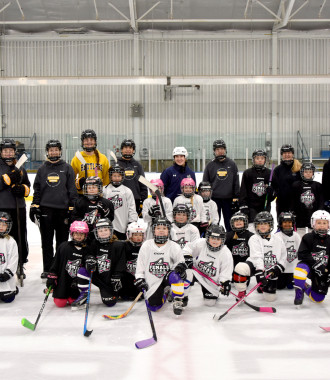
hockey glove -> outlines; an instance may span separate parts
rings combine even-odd
[[[185,262],[188,269],[192,269],[193,265],[193,257],[190,255],[184,255]]]
[[[121,277],[119,274],[114,274],[111,279],[111,283],[113,291],[116,293],[122,288]]]
[[[330,213],[330,200],[328,200],[324,202],[324,210]]]
[[[109,208],[105,207],[107,206],[102,203],[103,202],[98,202],[97,207],[98,210],[101,216],[101,218],[107,217],[110,211]]]
[[[180,275],[181,279],[185,280],[186,278],[186,272],[187,266],[185,262],[180,262],[174,269],[174,271]]]
[[[222,287],[221,292],[224,296],[229,296],[231,288],[231,284],[229,280],[226,281],[222,283],[221,282]]]
[[[97,264],[97,260],[94,256],[90,255],[89,254],[86,258],[85,263],[85,267],[88,272],[95,271],[96,269]]]
[[[40,225],[41,210],[40,209],[39,205],[33,204],[31,204],[29,214],[30,220],[38,225]]]
[[[19,184],[21,181],[21,175],[19,169],[18,170],[15,166],[9,173],[2,175],[4,181],[6,185],[11,186],[17,184]]]
[[[25,193],[26,189],[24,185],[17,184],[12,186],[11,190],[14,196],[18,198],[21,198],[25,196]]]
[[[275,266],[271,268],[266,271],[267,275],[271,276],[268,278],[273,279],[277,279],[282,272],[284,271],[284,267],[280,264],[276,264]]]
[[[320,277],[327,273],[327,269],[322,260],[320,260],[312,266],[316,275]]]
[[[245,206],[241,206],[239,209],[239,211],[243,213],[248,217],[249,217],[249,210],[248,206],[244,205]]]
[[[56,274],[52,273],[48,273],[47,277],[46,286],[48,289],[51,285],[53,289],[57,286],[57,282],[58,276]]]
[[[139,278],[135,280],[134,284],[137,288],[139,292],[143,292],[143,288],[146,292],[149,288],[148,285],[145,280],[144,278]]]
[[[77,187],[79,186],[78,190],[81,190],[83,187],[86,181],[86,178],[84,177],[80,177],[77,182],[78,182],[78,186]]]
[[[238,199],[233,199],[232,202],[231,206],[231,210],[233,214],[237,212],[238,210],[239,212],[239,203]]]
[[[12,277],[6,272],[2,273],[0,275],[0,282],[5,282],[7,281]]]
[[[155,205],[153,206],[149,209],[148,214],[153,218],[155,218],[161,215],[160,207],[159,205]]]
[[[257,270],[255,274],[257,282],[257,283],[261,283],[261,286],[265,287],[267,284],[267,280],[265,276],[264,271],[260,270]]]

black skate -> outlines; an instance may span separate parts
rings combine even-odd
[[[183,311],[183,302],[182,298],[178,297],[174,297],[173,300],[173,311],[175,315],[181,315]]]
[[[73,311],[81,309],[85,309],[86,308],[86,304],[88,292],[87,290],[82,290],[78,298],[71,304],[71,310]]]
[[[17,274],[18,279],[20,279],[21,275],[21,270],[20,266],[18,266],[16,274]],[[22,278],[25,279],[26,279],[26,276],[24,272],[25,269],[23,265],[22,267]]]
[[[185,307],[187,306],[188,302],[189,301],[188,296],[184,296],[186,297],[183,297],[182,302],[182,306]]]
[[[294,305],[298,306],[302,305],[304,297],[304,289],[301,288],[297,286],[294,286],[295,290],[295,294]]]

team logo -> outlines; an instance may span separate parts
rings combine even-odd
[[[194,209],[192,205],[188,203],[185,204],[188,206],[188,207],[190,211],[190,215],[189,222],[190,222],[194,219],[196,218],[197,214],[196,209]]]
[[[136,272],[137,259],[133,260],[131,260],[126,262],[126,271],[134,276]]]
[[[290,263],[294,261],[297,257],[297,250],[295,250],[293,245],[287,248],[287,261]]]
[[[184,237],[180,238],[177,240],[175,242],[180,245],[181,248],[184,248],[186,244],[186,241]]]
[[[318,252],[312,252],[312,256],[313,258],[316,262],[320,262],[320,261],[325,265],[327,265],[328,261],[328,257],[325,250],[322,250]]]
[[[261,181],[258,183],[253,184],[252,188],[252,192],[259,196],[259,197],[265,194],[266,190],[266,189],[265,185],[263,181]]]
[[[223,180],[227,179],[228,175],[228,172],[226,168],[219,168],[217,171],[217,179],[219,180]]]
[[[78,260],[68,260],[65,268],[69,275],[73,278],[77,277],[77,274],[79,269],[81,265],[81,259],[76,259]]]
[[[0,265],[5,264],[5,262],[6,262],[4,253],[0,253]]]
[[[60,178],[60,176],[56,173],[51,173],[47,175],[47,177],[46,182],[49,187],[56,187],[61,183]]]
[[[232,254],[237,256],[244,257],[249,255],[249,251],[248,247],[245,242],[243,242],[233,247]]]
[[[110,271],[111,265],[111,261],[108,257],[107,254],[105,254],[101,256],[97,256],[98,270],[99,273],[104,273],[102,272]]]
[[[120,194],[118,194],[113,197],[108,199],[113,203],[114,209],[115,210],[123,206],[123,200],[119,195]]]
[[[127,167],[125,170],[125,179],[128,180],[133,180],[135,177],[135,173],[136,175],[134,168],[135,167]]]
[[[163,260],[162,258],[158,260],[149,264],[149,272],[158,278],[161,278],[165,276],[169,269],[169,264],[168,262],[164,262],[164,258]]]
[[[302,203],[308,208],[312,208],[312,206],[315,201],[315,195],[310,191],[312,190],[307,190],[307,191],[301,194],[300,199],[301,203]]]
[[[269,251],[264,254],[264,263],[265,269],[269,269],[275,265],[276,265],[277,261],[276,256],[271,252],[273,251]]]
[[[93,173],[93,177],[95,174],[95,169],[97,168],[98,171],[102,172],[103,170],[103,165],[94,163],[86,163],[85,165],[83,164],[81,164],[80,169],[80,171],[84,173],[85,171],[85,166],[86,164],[86,170],[88,171],[92,171]],[[91,175],[88,172],[89,176]]]
[[[216,268],[213,266],[214,262],[212,261],[209,262],[199,261],[197,266],[199,270],[210,277],[214,277],[216,273]]]
[[[208,209],[204,209],[206,217],[206,219],[209,223],[210,219],[210,210]]]

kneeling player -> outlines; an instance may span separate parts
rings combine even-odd
[[[306,293],[312,301],[319,303],[323,301],[327,293],[330,280],[329,275],[329,260],[328,260],[330,253],[330,237],[328,234],[330,223],[330,215],[327,211],[319,210],[312,214],[311,220],[311,224],[313,231],[304,235],[298,250],[298,259],[299,261],[294,271],[294,276],[295,296],[294,305],[300,305],[303,303],[304,293]],[[307,285],[306,283],[307,275],[311,280],[311,286]]]
[[[250,277],[255,275],[258,283],[262,283],[262,290],[266,301],[274,301],[276,298],[276,285],[278,276],[285,270],[286,255],[287,255],[285,246],[282,240],[276,235],[270,235],[273,228],[273,217],[269,212],[265,211],[257,214],[255,218],[254,223],[256,234],[249,239],[250,257],[244,262],[238,263],[235,267],[233,278],[240,297],[246,294],[247,282]],[[269,280],[265,279],[269,273]]]
[[[206,238],[201,238],[191,243],[188,243],[183,250],[184,255],[192,255],[193,259],[193,266],[197,270],[187,270],[187,279],[185,283],[185,294],[187,295],[190,284],[194,276],[201,285],[204,301],[207,306],[214,306],[219,296],[220,291],[219,287],[203,276],[203,274],[216,282],[221,284],[222,288],[221,292],[226,296],[228,296],[231,288],[231,283],[233,268],[233,261],[231,253],[228,248],[224,245],[226,234],[224,228],[218,225],[210,225],[206,232]]]
[[[15,295],[18,293],[18,289],[16,286],[16,280],[14,276],[16,272],[18,263],[18,250],[16,242],[9,234],[12,227],[12,221],[11,217],[8,213],[4,212],[0,212],[0,250],[1,254],[0,269],[0,300],[6,303],[10,303],[15,299]]]
[[[92,270],[93,272],[92,279],[92,283],[100,289],[101,298],[103,303],[107,306],[114,306],[118,298],[118,293],[122,286],[121,281],[121,276],[125,269],[125,264],[124,243],[120,241],[114,241],[113,236],[113,226],[109,219],[103,218],[96,223],[94,231],[95,239],[91,246],[91,250],[94,254],[86,257],[85,266],[78,271],[78,286],[81,292],[78,298],[72,304],[73,309],[84,307],[87,299],[89,283]]]
[[[182,314],[183,308],[184,284],[183,282],[186,276],[186,267],[180,246],[169,239],[170,235],[171,224],[166,218],[160,217],[155,219],[152,228],[154,238],[144,242],[140,250],[137,262],[135,284],[139,291],[145,290],[150,310],[155,311],[161,308],[166,300],[166,287],[171,287],[173,302],[173,308],[174,314],[178,315]]]

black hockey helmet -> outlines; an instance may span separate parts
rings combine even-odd
[[[296,221],[295,215],[291,212],[281,212],[278,218],[278,227],[285,235],[292,236],[292,234],[295,228],[295,219]],[[283,228],[283,222],[285,222],[286,221],[290,221],[292,224],[292,226],[288,229]]]
[[[97,221],[93,230],[96,240],[100,242],[101,243],[107,243],[112,238],[113,234],[113,226],[111,221],[107,218],[102,218]],[[102,228],[108,228],[110,232],[109,236],[103,238],[99,236],[99,230]]]
[[[270,212],[266,211],[262,211],[256,215],[254,222],[255,229],[258,234],[262,237],[266,237],[270,234],[273,229],[274,225],[274,221],[272,216]],[[270,229],[266,232],[260,232],[257,227],[260,224],[269,224]]]
[[[252,154],[252,159],[253,167],[258,170],[258,169],[260,170],[264,168],[266,164],[267,158],[267,153],[264,149],[258,148],[259,149],[255,149]],[[255,164],[255,157],[259,157],[257,156],[263,156],[265,159],[265,161],[263,165]]]
[[[94,130],[90,129],[85,129],[87,130],[82,131],[81,136],[81,147],[82,147],[84,151],[89,152],[93,151],[96,149],[97,145],[97,136]],[[84,140],[88,138],[91,138],[95,140],[95,145],[92,147],[85,147],[84,144]]]
[[[314,178],[315,168],[314,164],[310,162],[306,162],[308,163],[303,163],[301,167],[300,172],[301,177],[304,181],[309,182],[313,181]],[[306,178],[304,174],[305,170],[312,171],[313,173],[312,177],[310,178]]]
[[[238,211],[231,217],[230,221],[230,225],[233,231],[236,232],[242,232],[248,229],[248,219],[247,215],[240,211]],[[235,221],[237,221],[238,220],[242,220],[244,224],[244,226],[239,228],[235,227]]]
[[[226,152],[224,154],[218,155],[215,154],[215,150],[218,148],[224,148],[225,150],[225,151],[227,150],[225,141],[222,139],[218,139],[213,142],[213,146],[214,156],[216,159],[220,159],[221,160],[225,158],[226,158]]]
[[[3,149],[10,148],[14,149],[14,156],[7,158],[1,158],[6,162],[12,162],[16,157],[16,144],[14,140],[12,139],[6,139],[6,138],[2,140],[0,144],[0,151],[1,153]]]
[[[103,185],[102,181],[99,177],[95,176],[93,176],[87,178],[84,185],[83,186],[83,195],[87,197],[90,200],[98,200],[101,195],[102,195],[103,191]],[[98,190],[98,192],[94,194],[89,194],[89,192],[88,191],[90,186],[97,186]]]
[[[187,204],[177,204],[173,209],[173,216],[174,224],[178,226],[180,228],[189,223],[191,211]],[[187,218],[186,222],[180,223],[176,221],[176,215],[179,213],[185,213],[187,217]]]
[[[157,218],[156,217],[152,224],[152,231],[155,243],[157,243],[161,244],[166,243],[170,236],[171,224],[171,222],[166,218],[161,216]],[[165,226],[168,228],[168,232],[167,236],[161,236],[155,235],[155,228],[160,225]]]
[[[226,237],[226,233],[224,227],[215,224],[211,224],[206,231],[205,237],[207,246],[209,250],[215,252],[215,251],[219,251],[224,244],[225,242]],[[221,243],[218,247],[214,247],[210,245],[209,240],[211,237],[217,239],[221,239]]]
[[[45,147],[47,159],[50,161],[56,161],[60,159],[62,154],[62,145],[60,141],[55,139],[51,139],[46,143],[46,147]],[[60,155],[58,156],[49,156],[48,152],[50,148],[54,148],[57,147],[60,151]]]
[[[7,235],[8,235],[11,230],[13,223],[12,219],[9,213],[1,211],[0,212],[0,223],[5,223],[6,225],[7,226],[5,231],[0,232],[0,236],[1,238]]]
[[[198,193],[203,199],[203,201],[207,201],[206,202],[210,200],[212,195],[212,187],[210,183],[211,182],[203,181],[199,183],[198,189]],[[204,192],[209,192],[209,195],[205,195]]]
[[[121,152],[123,148],[126,147],[132,147],[133,149],[133,153],[131,154],[122,154],[122,157],[127,159],[131,159],[134,156],[136,148],[135,142],[131,139],[124,139],[121,144],[120,148]]]
[[[115,165],[111,166],[110,165],[109,172],[109,178],[112,185],[116,187],[120,186],[123,182],[125,178],[125,170],[120,165],[116,163]],[[112,174],[113,174],[116,173],[120,174],[122,178],[121,181],[113,181],[112,178]]]
[[[293,154],[293,156],[294,157],[294,149],[292,145],[290,144],[283,144],[280,150],[280,154],[282,157],[283,153],[290,152]],[[281,158],[281,162],[286,163],[284,164],[289,165],[293,164],[293,158],[292,159],[287,160],[287,159],[285,160]]]

